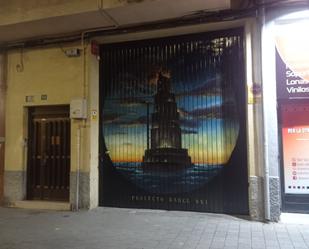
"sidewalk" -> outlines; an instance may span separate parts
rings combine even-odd
[[[70,212],[55,212],[0,208],[0,249],[122,249],[189,249],[224,248],[259,249],[265,248],[270,249],[309,248],[309,224],[299,224],[277,223],[266,224],[247,220],[227,215],[169,211],[123,209],[111,208],[98,208],[92,211]],[[302,219],[309,219],[307,215]]]

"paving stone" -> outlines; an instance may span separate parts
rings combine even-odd
[[[0,208],[0,249],[88,249],[208,249],[212,248],[241,249],[309,249],[309,226],[274,223],[268,224],[245,220],[226,215],[188,212],[177,212],[107,208],[98,208],[91,211],[71,212],[49,212]]]
[[[251,248],[251,244],[247,244],[239,243],[238,245],[238,249],[248,249],[246,248],[250,249]]]

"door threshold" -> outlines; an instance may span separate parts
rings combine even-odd
[[[294,224],[296,224],[309,225],[309,214],[295,213],[281,213],[280,220],[281,223]]]
[[[63,211],[70,211],[71,209],[71,204],[68,202],[47,201],[29,200],[24,200],[22,201],[17,201],[10,203],[9,207],[18,208],[29,209],[40,210],[44,210]]]

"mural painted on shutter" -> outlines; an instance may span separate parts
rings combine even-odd
[[[131,42],[102,46],[101,81],[101,152],[102,156],[100,186],[100,205],[128,207],[155,208],[225,212],[247,213],[247,174],[245,134],[245,115],[243,57],[241,30],[228,31],[144,41]],[[227,199],[223,197],[228,194]]]

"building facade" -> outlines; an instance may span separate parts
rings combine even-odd
[[[172,1],[164,6],[170,12],[164,13],[161,1],[146,1],[139,3],[120,1],[69,1],[65,3],[44,1],[38,6],[32,0],[17,12],[21,1],[4,4],[0,30],[1,34],[0,83],[1,105],[0,150],[6,152],[0,160],[0,182],[4,188],[3,201],[5,205],[16,206],[39,200],[65,203],[72,209],[106,206],[200,211],[250,215],[254,219],[277,221],[282,211],[308,213],[307,157],[297,149],[306,147],[307,120],[303,117],[307,110],[307,56],[301,56],[300,50],[288,50],[296,45],[291,36],[284,36],[286,28],[299,24],[300,20],[308,20],[308,16],[286,15],[304,10],[306,3],[267,3],[257,6],[250,4],[244,6],[228,1],[211,1],[207,4],[197,0],[188,7],[183,0],[177,4]],[[304,51],[308,45],[303,41]],[[30,31],[23,33],[23,27]]]

